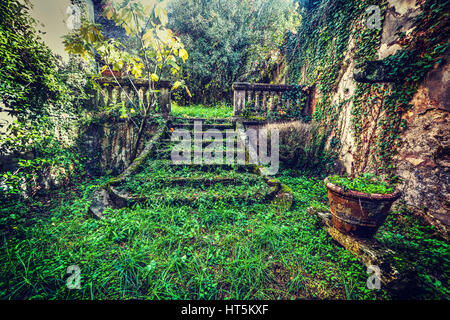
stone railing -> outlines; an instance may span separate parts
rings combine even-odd
[[[274,112],[283,108],[289,108],[292,106],[302,106],[301,115],[311,115],[310,87],[298,87],[290,85],[269,84],[249,83],[237,82],[232,85],[234,96],[234,116],[242,116],[245,110],[249,111],[251,114],[266,117],[270,112]],[[293,94],[288,94],[300,90],[303,95]],[[301,101],[301,96],[306,97],[306,101]]]
[[[103,77],[96,80],[102,89],[102,94],[98,102],[102,106],[106,106],[123,102],[127,105],[134,103],[138,106],[141,100],[144,106],[153,105],[153,99],[154,95],[149,91],[149,81],[144,79],[135,79],[132,81],[126,78]],[[160,91],[158,95],[158,109],[156,109],[156,103],[151,111],[163,114],[169,114],[171,110],[171,83],[167,80],[160,80],[157,85],[157,89]]]

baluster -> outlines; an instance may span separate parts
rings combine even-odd
[[[254,93],[250,90],[248,90],[247,93],[247,106],[250,111],[254,110],[253,109],[252,98],[252,93]]]
[[[154,106],[152,106],[153,100],[153,96],[148,86],[146,86],[145,89],[145,97],[144,97],[146,105],[149,107],[151,107],[150,111],[155,111],[154,108]]]
[[[100,108],[104,108],[106,106],[105,101],[105,94],[106,96],[105,92],[106,92],[104,87],[99,93],[98,91],[97,100],[98,104]]]
[[[137,86],[138,92],[139,104],[142,105],[144,105],[144,89],[145,87],[141,85],[140,84],[138,88]]]
[[[121,87],[124,89],[122,89],[123,95],[123,102],[126,104],[124,105],[129,105],[130,101],[129,100],[129,88],[130,87],[126,86]]]
[[[242,111],[244,108],[246,100],[246,91],[244,90],[235,90],[235,104],[236,108],[235,111],[235,115],[240,115]]]
[[[135,102],[136,100],[136,95],[135,88],[136,87],[132,86],[130,88],[129,86],[129,91],[130,101],[131,99],[130,104],[131,107]]]
[[[267,113],[268,109],[267,104],[267,93],[268,95],[267,91],[263,91],[262,109],[262,113]]]
[[[276,110],[275,99],[275,92],[273,91],[271,91],[269,92],[270,96],[270,111],[274,111]]]
[[[291,107],[291,99],[289,98],[288,97],[285,101],[285,105],[287,110],[289,110]]]
[[[282,97],[281,92],[277,92],[276,94],[277,98],[276,96],[277,102],[277,110],[281,110],[282,108]]]
[[[107,85],[107,92],[106,105],[108,106],[113,103],[113,88],[110,84],[108,87]]]
[[[121,90],[120,86],[115,86],[114,89],[116,93],[116,99],[115,103],[118,104],[121,102]]]
[[[281,110],[283,106],[283,104],[282,93],[280,92],[277,93],[278,106],[278,110]]]
[[[254,93],[255,97],[254,95],[255,103],[255,109],[256,113],[259,113],[260,112],[259,99],[260,91],[255,91]]]

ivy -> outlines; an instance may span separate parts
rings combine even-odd
[[[358,83],[353,96],[349,99],[336,102],[332,100],[343,73],[349,62],[345,57],[346,52],[350,54],[349,58],[354,60],[355,65],[368,61],[378,60],[377,54],[381,40],[381,29],[369,29],[366,24],[368,16],[365,10],[372,5],[380,6],[382,21],[387,5],[387,0],[371,1],[322,0],[311,2],[301,8],[302,22],[296,33],[290,32],[286,35],[283,51],[287,60],[289,81],[309,85],[316,84],[320,95],[315,107],[313,118],[320,122],[332,132],[331,142],[340,134],[336,124],[342,108],[346,103],[353,103],[351,115],[352,129],[356,142],[355,167],[357,172],[372,170],[378,173],[387,173],[395,180],[393,159],[398,151],[401,135],[408,125],[402,117],[405,112],[411,108],[410,102],[424,76],[437,63],[441,62],[440,56],[447,50],[449,45],[446,36],[449,32],[448,23],[449,1],[422,1],[420,11],[414,23],[415,27],[410,35],[401,34],[398,42],[404,47],[393,55],[382,61],[396,82],[392,83]],[[347,52],[350,38],[354,41],[354,47],[351,52]],[[340,143],[333,143],[337,148]]]

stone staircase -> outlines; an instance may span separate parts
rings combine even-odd
[[[234,163],[226,163],[226,130],[229,134],[235,131],[235,124],[229,119],[221,119],[209,120],[206,124],[204,119],[198,119],[175,118],[168,122],[167,128],[160,141],[152,157],[145,162],[140,170],[128,178],[120,186],[112,186],[110,192],[114,202],[122,206],[134,203],[162,203],[170,205],[188,205],[192,206],[205,205],[211,205],[221,202],[242,204],[267,201],[274,197],[276,189],[268,184],[264,178],[254,173],[254,165],[245,164],[245,149],[239,146],[237,135],[228,141],[234,143],[233,154]],[[172,152],[179,143],[172,138],[173,134],[184,129],[192,138],[190,163],[175,164],[172,160]],[[223,151],[223,159],[217,163],[208,163],[202,158],[204,150],[213,143],[221,144],[220,148],[216,145],[215,151],[219,150]],[[223,134],[223,139],[202,139],[211,128]],[[194,149],[194,136],[202,140],[198,141],[201,151]],[[201,123],[201,131],[196,131],[195,122]],[[244,163],[238,163],[238,154],[244,159]],[[193,162],[196,154],[200,161]]]
[[[241,206],[253,203],[267,203],[273,200],[276,201],[283,189],[280,183],[276,180],[259,175],[257,168],[253,165],[245,163],[245,148],[239,144],[237,135],[229,139],[233,144],[233,157],[226,158],[226,133],[235,132],[235,123],[228,119],[172,118],[167,123],[165,130],[155,144],[153,153],[144,160],[134,172],[119,179],[112,180],[105,188],[107,195],[104,191],[103,197],[108,197],[109,206],[116,207],[132,206],[138,203],[142,205],[163,204],[172,206],[177,205],[187,205],[192,207],[203,206],[214,206],[222,203]],[[172,152],[180,143],[173,140],[173,135],[180,130],[186,130],[192,138],[191,161],[179,164],[173,163]],[[205,148],[211,147],[211,143],[216,143],[215,151],[220,150],[224,153],[222,161],[209,163],[202,158]],[[212,128],[223,134],[223,139],[212,139],[208,138],[197,141],[200,151],[194,148],[194,135],[200,139]],[[203,124],[201,131],[196,131],[195,122]],[[199,156],[197,161],[193,161],[195,156]],[[231,164],[230,159],[234,160]]]

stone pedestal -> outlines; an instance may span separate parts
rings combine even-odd
[[[325,211],[310,207],[307,213],[319,216],[321,224],[327,231],[332,238],[346,249],[355,255],[366,266],[374,272],[374,269],[378,271],[375,274],[383,285],[380,287],[386,289],[395,296],[401,297],[405,295],[417,285],[416,274],[412,264],[404,258],[400,254],[385,246],[375,239],[371,238],[369,239],[352,237],[341,232],[334,227],[331,221],[331,212]]]

